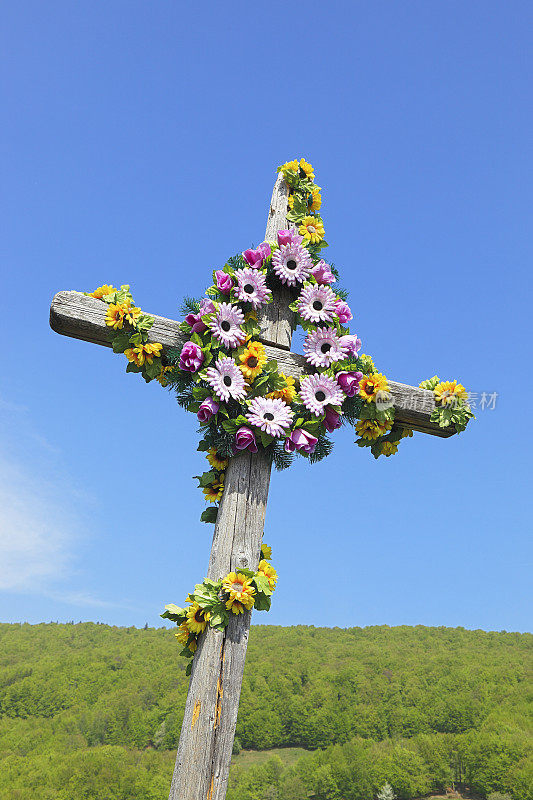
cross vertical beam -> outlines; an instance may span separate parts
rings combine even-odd
[[[194,659],[169,800],[225,800],[251,617],[251,610],[239,615],[230,615],[230,622],[223,632],[216,631],[208,626],[200,638]],[[225,476],[225,487],[216,521],[207,577],[216,580],[241,568],[256,569],[259,560],[271,471],[271,460],[261,451],[256,454],[246,453],[230,459]],[[275,297],[260,320],[262,341],[289,350],[294,326],[293,314],[288,307],[291,301],[288,288],[284,288]],[[273,191],[265,238],[274,240],[277,230],[286,228],[288,187],[279,175]]]

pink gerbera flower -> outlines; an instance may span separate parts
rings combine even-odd
[[[272,264],[275,273],[283,283],[293,287],[296,283],[303,283],[309,275],[313,267],[313,263],[308,251],[304,246],[295,243],[279,246],[272,258]]]
[[[298,310],[301,317],[314,323],[325,322],[331,322],[333,314],[336,309],[336,296],[329,286],[320,286],[314,285],[303,289],[302,290],[298,299]]]
[[[217,361],[214,367],[209,367],[206,371],[206,379],[218,397],[223,401],[227,401],[231,398],[238,400],[242,400],[246,397],[245,384],[245,380],[241,371],[232,358],[228,356],[221,356]]]
[[[334,379],[317,373],[303,378],[301,382],[300,395],[304,404],[308,410],[318,416],[325,412],[325,407],[329,405],[341,405],[344,398],[344,394]]]
[[[244,314],[237,308],[228,303],[220,303],[214,317],[209,326],[214,337],[219,340],[224,347],[229,348],[235,348],[244,342],[246,338],[246,333],[242,330],[240,326],[244,321]]]
[[[317,368],[327,368],[333,363],[345,358],[348,352],[347,344],[344,343],[333,328],[318,328],[317,330],[309,333],[304,341],[303,347],[306,360]]]
[[[288,405],[282,399],[271,399],[262,397],[258,397],[251,400],[249,406],[249,412],[246,416],[250,423],[264,431],[269,435],[279,437],[285,434],[291,423],[293,418],[293,413]]]
[[[251,303],[254,309],[266,303],[271,295],[271,290],[266,287],[266,278],[264,274],[258,270],[247,267],[247,268],[236,270],[235,273],[238,283],[235,292],[240,301]]]

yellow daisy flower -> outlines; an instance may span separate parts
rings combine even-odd
[[[299,233],[304,237],[304,241],[313,243],[318,243],[324,239],[325,232],[322,220],[318,217],[310,216],[306,216],[301,223],[299,227]]]
[[[202,489],[206,500],[206,502],[216,502],[220,500],[222,496],[224,488],[224,473],[221,473],[213,482],[211,485]]]
[[[257,571],[266,577],[269,583],[270,590],[274,590],[278,579],[277,571],[265,560],[260,560]]]
[[[124,315],[125,319],[130,325],[134,325],[137,320],[141,314],[141,308],[132,306],[130,302],[126,302],[124,305],[125,309],[125,313]]]
[[[115,287],[105,284],[99,287],[88,295],[96,299],[101,299],[105,296],[113,293],[117,291]]]
[[[398,447],[397,443],[391,442],[383,442],[381,446],[381,453],[387,457],[397,453]]]
[[[401,438],[405,438],[412,437],[413,435],[413,430],[409,428],[404,428],[402,433]]]
[[[368,376],[366,376],[359,382],[359,396],[368,402],[374,401],[378,391],[388,391],[389,388],[386,377],[382,374],[378,373],[373,373]]]
[[[322,201],[320,191],[320,187],[314,187],[312,190],[312,201],[310,207],[309,206],[310,211],[316,211],[320,209]]]
[[[376,439],[386,434],[392,427],[392,421],[387,421],[382,423],[377,420],[359,420],[354,427],[356,431],[363,439],[372,440]]]
[[[265,559],[270,560],[272,556],[272,547],[264,543],[262,543],[261,548],[261,559]]]
[[[158,343],[146,343],[133,348],[129,348],[124,351],[124,353],[130,362],[142,367],[145,362],[151,365],[154,357],[159,357],[162,349],[162,344]]]
[[[226,603],[226,608],[237,614],[243,612],[243,607],[249,610],[253,607],[254,601],[255,590],[251,583],[251,579],[246,577],[240,573],[231,572],[222,580],[222,589],[228,596]]]
[[[228,464],[228,459],[223,457],[219,455],[216,448],[212,447],[206,452],[206,457],[210,465],[215,469],[219,471],[225,470]]]
[[[266,397],[270,399],[281,399],[290,405],[296,396],[295,379],[291,376],[287,376],[282,373],[279,373],[281,377],[285,380],[286,386],[280,389],[267,394]]]
[[[467,401],[468,397],[465,387],[455,381],[445,381],[441,382],[435,386],[434,391],[435,400],[443,405],[454,405],[459,400]]]
[[[201,608],[197,602],[194,602],[187,611],[187,624],[190,631],[196,634],[201,633],[205,630],[208,621],[210,617],[210,613]]]
[[[267,358],[264,347],[260,342],[250,342],[244,352],[240,355],[239,359],[241,363],[239,366],[243,374],[247,381],[252,382],[261,373],[263,368],[267,362]]]
[[[106,325],[116,330],[118,329],[122,329],[124,321],[124,317],[126,312],[126,306],[121,304],[115,304],[111,303],[108,307],[105,319]]]
[[[184,622],[178,627],[178,631],[174,634],[180,644],[187,646],[192,653],[196,652],[197,647],[197,643],[195,639],[188,645],[187,642],[191,633],[188,626],[186,622]]]
[[[287,162],[286,162],[278,168],[281,172],[292,171],[296,173],[298,173],[298,169],[299,167],[298,162],[295,158],[295,160]]]
[[[307,162],[301,157],[299,165],[300,172],[299,174],[301,178],[306,177],[313,181],[315,177],[313,168],[311,164]]]

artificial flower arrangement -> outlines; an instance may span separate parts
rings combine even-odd
[[[230,612],[237,615],[253,609],[269,611],[273,594],[277,581],[277,572],[269,562],[272,554],[271,548],[263,542],[261,549],[261,558],[256,571],[241,569],[237,572],[231,572],[219,581],[213,581],[206,578],[202,583],[196,584],[194,591],[187,596],[188,607],[181,608],[174,604],[167,604],[161,617],[174,621],[178,627],[176,637],[183,648],[180,655],[191,659],[197,648],[199,636],[208,626],[221,632],[228,625]],[[186,674],[190,674],[192,662],[188,662]]]
[[[112,333],[113,350],[128,357],[127,371],[141,373],[146,381],[156,379],[175,394],[180,405],[198,416],[201,438],[198,449],[205,452],[211,469],[196,477],[208,503],[213,503],[200,515],[203,522],[215,522],[224,487],[224,477],[229,458],[243,452],[267,451],[278,470],[288,467],[296,454],[315,462],[327,456],[333,447],[329,435],[344,422],[354,426],[359,447],[369,447],[374,458],[396,454],[401,438],[412,436],[412,429],[396,423],[387,378],[377,370],[371,357],[361,353],[361,340],[346,327],[353,317],[345,291],[336,286],[339,272],[320,255],[327,245],[322,217],[320,187],[315,185],[313,167],[302,158],[279,166],[289,189],[287,220],[295,227],[277,232],[276,241],[268,241],[229,258],[223,268],[213,272],[213,281],[202,300],[185,299],[181,330],[187,341],[180,347],[163,349],[161,344],[148,342],[148,332],[154,320],[135,305],[127,284],[118,289],[104,284],[89,295],[107,304],[105,320]],[[258,312],[272,300],[272,293],[285,285],[292,293],[291,310],[306,333],[303,349],[310,372],[298,381],[280,371],[276,360],[268,360],[260,335]],[[180,624],[178,635],[189,653],[194,642],[185,637],[186,627],[190,636],[208,623],[215,627],[225,626],[228,616],[214,600],[225,596],[224,584],[203,581],[190,596],[191,605],[187,610],[172,606],[163,614]],[[440,382],[437,376],[419,385],[434,392],[436,407],[430,419],[445,427],[453,424],[460,432],[472,416],[464,387],[456,382]],[[249,607],[266,607],[265,579],[241,570],[247,589],[253,589],[255,600],[249,605],[226,601],[226,610],[235,613]]]

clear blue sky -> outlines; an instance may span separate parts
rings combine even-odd
[[[531,526],[530,354],[532,158],[531,53],[532,5],[527,2],[254,2],[21,2],[2,6],[2,152],[3,244],[0,502],[0,619],[6,621],[99,620],[118,625],[163,624],[158,615],[167,601],[180,602],[207,567],[212,528],[197,521],[204,501],[191,476],[204,469],[194,422],[161,387],[124,373],[124,359],[102,348],[58,336],[48,328],[49,301],[58,289],[91,290],[103,282],[130,283],[142,308],[176,319],[183,295],[202,295],[210,275],[230,254],[262,240],[276,165],[302,154],[313,163],[322,193],[330,259],[340,268],[356,317],[353,328],[388,377],[413,384],[435,374],[459,379],[473,392],[498,393],[495,409],[481,411],[465,433],[448,441],[419,434],[402,445],[398,456],[376,461],[355,446],[349,429],[338,431],[333,456],[313,468],[303,461],[272,479],[265,534],[281,577],[271,613],[254,616],[261,623],[330,625],[417,624],[515,630],[530,629],[528,536]]]

